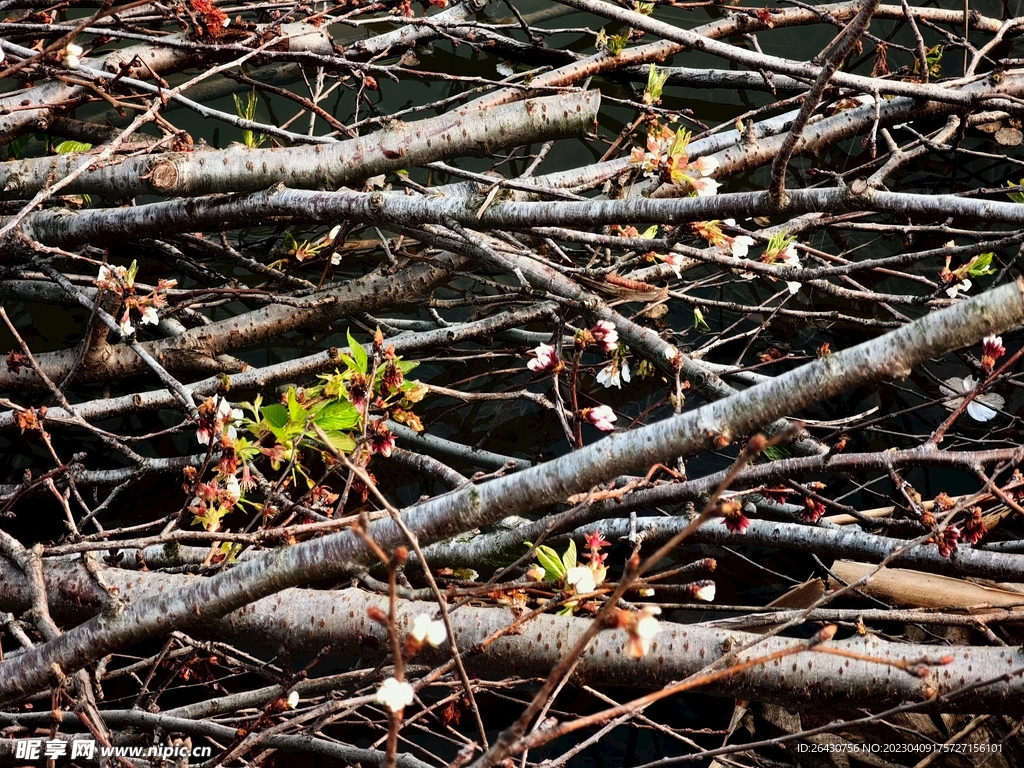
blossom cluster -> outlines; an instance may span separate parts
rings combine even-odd
[[[197,522],[210,532],[219,530],[222,518],[233,510],[242,498],[243,492],[255,486],[247,462],[239,460],[235,450],[237,435],[236,422],[242,420],[244,415],[241,409],[234,408],[225,398],[221,397],[216,400],[209,398],[198,408],[199,420],[196,437],[198,443],[222,449],[215,476],[207,482],[196,482],[195,470],[186,471],[186,491],[194,487],[195,495],[188,507]]]
[[[697,196],[716,196],[720,184],[710,176],[718,169],[718,161],[713,157],[702,157],[691,161],[687,153],[689,134],[683,127],[674,132],[667,127],[656,124],[648,131],[645,150],[639,147],[634,147],[631,153],[630,162],[640,166],[647,177],[655,177],[666,183],[679,185],[688,184]]]
[[[599,320],[592,327],[579,330],[575,336],[575,345],[580,351],[594,344],[611,357],[610,361],[596,374],[596,382],[606,387],[621,387],[623,382],[630,383],[631,375],[624,346],[620,345],[618,331],[611,321]],[[534,372],[560,373],[566,367],[559,355],[557,348],[551,344],[541,343],[532,352],[532,357],[527,363],[527,368]],[[580,413],[581,419],[604,431],[614,430],[613,422],[618,418],[609,406],[601,405],[591,408],[584,408]]]
[[[122,298],[122,312],[119,324],[122,334],[127,337],[135,333],[135,323],[142,325],[149,324],[156,325],[159,321],[158,310],[166,305],[166,292],[178,283],[173,279],[160,279],[154,289],[148,295],[137,295],[136,290],[135,279],[137,272],[137,262],[133,261],[130,267],[115,265],[101,265],[95,283],[98,288],[115,293]]]

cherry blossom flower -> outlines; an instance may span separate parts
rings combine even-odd
[[[692,595],[694,599],[705,602],[713,602],[716,595],[716,584],[712,581],[700,581],[690,585],[692,591]]]
[[[600,343],[605,352],[609,353],[615,350],[618,342],[618,335],[617,330],[612,322],[605,320],[599,320],[590,331],[596,343]]]
[[[569,569],[566,574],[565,579],[567,585],[573,587],[576,594],[583,594],[594,592],[596,588],[596,583],[594,572],[589,566],[577,566]]]
[[[671,267],[675,273],[677,277],[681,277],[681,268],[689,260],[681,254],[673,252],[671,252],[661,257],[663,261]]]
[[[723,248],[727,248],[733,257],[744,258],[748,257],[750,247],[756,244],[755,240],[747,235],[730,236],[723,233],[720,225],[736,226],[735,220],[730,218],[720,221],[716,220],[696,223],[692,226],[696,234],[706,240],[710,246]]]
[[[749,248],[757,243],[752,237],[746,235],[742,235],[731,237],[727,235],[723,235],[729,242],[730,251],[733,256],[739,258],[744,258],[748,256]]]
[[[951,556],[952,552],[958,549],[958,542],[961,536],[960,530],[955,526],[948,526],[935,533],[929,540],[937,546],[940,556],[947,558]]]
[[[222,501],[222,506],[233,506],[238,502],[241,497],[241,491],[238,479],[235,475],[228,475],[224,480],[224,484],[223,491],[221,495]]]
[[[358,409],[362,409],[372,392],[369,380],[364,374],[357,372],[352,375],[347,384],[349,402]]]
[[[400,681],[393,677],[388,677],[382,684],[376,694],[376,701],[393,713],[400,712],[414,701],[414,690],[408,682]]]
[[[976,421],[985,422],[992,420],[1003,406],[1005,402],[1002,396],[994,393],[977,394],[967,405],[967,414]],[[962,378],[956,377],[948,378],[940,388],[943,394],[948,395],[952,394],[963,395],[974,392],[978,384],[972,375]],[[943,403],[948,410],[956,410],[963,401],[964,397],[958,397]]]
[[[386,458],[390,457],[396,443],[394,435],[387,427],[381,419],[377,419],[369,424],[367,430],[367,440],[372,454],[380,454]]]
[[[130,283],[127,268],[123,266],[102,264],[99,268],[98,274],[95,284],[101,289],[113,291],[120,295],[124,292],[125,286]]]
[[[800,515],[805,522],[812,523],[817,523],[827,510],[822,503],[817,501],[810,497],[804,497],[804,508]]]
[[[564,367],[554,346],[542,343],[536,347],[533,351],[535,358],[530,360],[526,365],[530,370],[536,372],[543,372],[547,371],[556,372],[560,371]]]
[[[665,126],[655,124],[648,132],[645,151],[638,147],[632,149],[630,162],[642,166],[645,177],[656,177],[668,184],[688,184],[698,196],[712,196],[717,194],[719,183],[709,177],[718,167],[718,160],[712,156],[702,157],[690,162],[687,150],[690,134],[684,129],[674,132]]]
[[[620,361],[614,360],[607,366],[599,371],[596,378],[597,382],[608,388],[614,386],[620,388],[623,381],[629,383],[631,379],[629,367],[628,363],[624,360]]]
[[[689,167],[695,170],[702,176],[709,176],[715,172],[719,166],[719,162],[714,156],[706,156],[697,159],[691,163]]]
[[[946,289],[946,294],[952,299],[956,298],[959,293],[967,293],[972,286],[972,283],[970,279],[964,278],[964,279],[952,285]]]
[[[985,371],[990,372],[994,369],[996,361],[1005,354],[1005,349],[1003,346],[1001,337],[991,335],[983,338],[983,347],[981,363]]]
[[[730,500],[722,503],[719,510],[723,518],[723,522],[731,533],[743,534],[749,526],[750,522],[743,512],[743,507],[738,501]]]
[[[598,429],[604,431],[612,431],[614,428],[613,423],[617,418],[613,410],[608,405],[603,405],[593,408],[585,408],[582,412],[583,418]]]
[[[83,48],[73,43],[68,43],[62,51],[62,61],[65,67],[69,69],[77,69],[80,65],[80,58],[83,53]]]
[[[982,515],[982,511],[980,507],[974,507],[967,517],[963,525],[963,539],[972,545],[977,544],[984,536],[987,531]]]
[[[439,620],[432,620],[429,615],[424,613],[417,616],[414,620],[412,629],[409,634],[421,645],[425,642],[436,648],[446,641],[447,635],[447,631],[443,621]]]
[[[200,417],[197,433],[197,442],[206,445],[210,445],[213,438],[223,435],[233,442],[237,437],[237,431],[233,423],[244,418],[242,409],[232,408],[230,403],[222,397],[215,408],[211,397],[198,409]]]
[[[152,306],[147,306],[143,312],[140,322],[142,324],[151,324],[156,325],[159,321],[158,313],[156,307]]]
[[[801,266],[796,248],[794,243],[789,243],[778,255],[775,260],[781,261],[782,265],[799,268]],[[787,281],[786,282],[791,294],[796,294],[802,286],[801,282]]]
[[[688,179],[691,186],[692,186],[698,197],[711,196],[717,195],[718,189],[722,184],[709,177],[700,177],[698,178],[692,178]]]
[[[655,617],[662,612],[658,606],[645,606],[641,612],[633,615],[634,620],[625,627],[629,636],[627,641],[626,650],[628,658],[641,658],[650,650],[652,640],[661,630],[660,623]]]
[[[589,534],[586,534],[585,539],[585,546],[593,552],[604,547],[610,546],[610,542],[604,539],[600,530],[595,530]]]

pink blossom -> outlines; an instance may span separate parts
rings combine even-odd
[[[553,371],[561,370],[562,364],[558,356],[557,351],[554,346],[542,343],[533,350],[536,357],[528,362],[527,367],[531,370],[536,372]]]
[[[614,429],[613,423],[617,418],[613,410],[608,405],[601,405],[594,408],[588,408],[583,410],[583,415],[586,420],[600,430],[605,431],[610,431]]]
[[[597,343],[601,344],[605,352],[610,353],[616,348],[618,341],[618,333],[613,323],[605,320],[599,320],[591,330],[591,333]]]

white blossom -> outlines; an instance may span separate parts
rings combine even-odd
[[[576,594],[584,594],[592,592],[596,590],[596,584],[593,570],[586,566],[579,566],[568,569],[565,579],[567,584],[574,587]]]
[[[714,583],[710,583],[697,589],[697,591],[693,594],[695,599],[706,602],[713,602],[716,594],[716,586]]]
[[[62,51],[62,61],[65,67],[69,69],[77,69],[80,65],[80,58],[83,52],[83,48],[73,43],[69,43]]]
[[[143,311],[140,323],[143,324],[151,324],[156,325],[159,321],[157,309],[153,306],[149,306]]]
[[[433,647],[438,647],[447,639],[447,630],[442,620],[432,620],[429,615],[424,613],[417,616],[414,620],[412,629],[410,635],[419,643],[427,642]]]
[[[398,713],[414,701],[414,690],[408,682],[401,682],[393,677],[388,677],[382,684],[376,694],[376,701],[393,713]]]
[[[718,189],[721,185],[713,179],[706,177],[689,180],[691,185],[695,191],[698,197],[711,196],[717,195]]]
[[[710,176],[719,166],[719,161],[714,156],[706,156],[699,158],[692,163],[692,167],[696,169],[702,176]]]
[[[681,277],[681,267],[685,261],[685,257],[680,254],[673,252],[666,254],[663,258],[664,262],[672,268],[677,277]]]
[[[218,406],[218,423],[222,425],[223,430],[229,439],[234,440],[237,436],[237,431],[234,426],[234,422],[244,419],[244,412],[240,409],[231,407],[231,404],[227,400],[222,398]]]
[[[235,475],[230,475],[225,478],[224,485],[224,489],[232,504],[236,503],[241,498],[241,491],[238,479]]]
[[[738,236],[729,238],[730,242],[730,251],[733,256],[739,258],[744,258],[748,256],[750,246],[755,245],[755,241],[752,237],[745,235]]]
[[[608,388],[614,386],[620,388],[623,381],[627,383],[631,380],[628,363],[624,361],[617,363],[613,361],[599,372],[596,378],[597,382]]]
[[[994,393],[977,394],[968,404],[966,409],[968,416],[976,421],[983,422],[990,421],[998,415],[998,409],[1002,408],[1005,403],[1004,397]],[[975,390],[978,383],[972,375],[962,378],[954,377],[947,379],[941,389],[945,395],[953,394],[965,395]],[[943,403],[948,410],[956,410],[963,401],[964,397],[958,397]]]
[[[972,282],[966,278],[961,281],[953,285],[946,289],[947,295],[951,298],[956,298],[959,293],[967,293],[972,286]]]

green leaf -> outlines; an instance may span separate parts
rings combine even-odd
[[[661,98],[664,86],[669,76],[669,72],[660,72],[653,63],[650,66],[648,79],[644,94],[644,102],[647,104],[654,104]]]
[[[574,540],[570,539],[568,547],[562,557],[562,562],[566,571],[577,566],[577,550]]]
[[[609,52],[614,56],[618,56],[626,46],[631,36],[627,33],[624,34],[612,36],[608,39],[607,47]]]
[[[283,247],[285,252],[289,254],[295,253],[299,247],[298,243],[290,231],[285,231],[283,237]]]
[[[83,153],[92,149],[93,145],[89,143],[70,140],[66,140],[55,146],[55,151],[59,154],[66,154]]]
[[[784,229],[775,232],[770,236],[768,244],[766,247],[766,254],[775,255],[785,249],[788,245],[796,240],[796,237],[788,236]]]
[[[356,340],[348,329],[346,332],[350,352],[352,353],[358,372],[365,374],[367,370],[367,355],[360,344]]]
[[[334,431],[325,431],[324,435],[331,446],[340,453],[350,453],[355,449],[356,445],[355,439],[348,432]]]
[[[785,446],[779,445],[765,447],[761,454],[762,457],[771,461],[779,461],[791,457],[791,453]]]
[[[295,426],[304,426],[307,418],[307,413],[305,409],[297,400],[294,387],[288,389],[287,398],[287,404],[289,419],[289,424]]]
[[[257,395],[253,402],[242,402],[238,403],[239,407],[252,413],[252,417],[254,421],[259,422],[260,418],[259,410],[262,403],[262,394],[257,394]]]
[[[261,417],[268,425],[273,432],[276,429],[282,429],[288,424],[289,418],[289,413],[287,408],[281,404],[273,404],[264,406],[260,410]]]
[[[679,128],[676,133],[668,153],[670,157],[685,155],[690,138],[690,133],[684,128]]]
[[[326,431],[352,429],[359,421],[359,411],[348,401],[335,401],[327,404],[316,413],[314,421],[320,428]]]
[[[968,273],[971,277],[978,277],[992,274],[996,271],[991,267],[991,263],[994,256],[993,252],[988,252],[977,255],[970,263]]]
[[[693,310],[694,322],[694,328],[697,330],[701,330],[710,332],[711,330],[704,318],[702,311],[695,306]]]
[[[1011,200],[1017,203],[1024,203],[1024,192],[1014,190],[1007,193]],[[1022,179],[1015,185],[1011,182],[1007,182],[1007,185],[1011,187],[1016,186],[1020,186],[1024,187],[1024,179]]]
[[[555,550],[545,545],[541,545],[537,547],[537,559],[546,572],[545,581],[558,581],[564,579],[566,571],[560,558]]]
[[[33,138],[33,134],[24,134],[9,142],[7,146],[7,154],[10,159],[18,159],[19,155]]]

